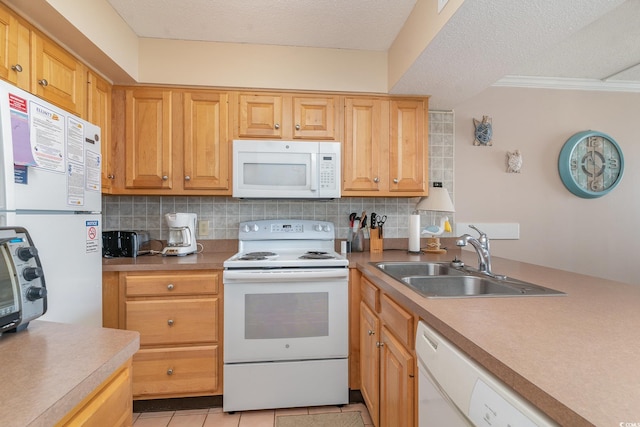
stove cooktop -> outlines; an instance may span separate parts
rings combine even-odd
[[[348,267],[348,261],[344,256],[336,252],[320,251],[283,251],[276,252],[264,252],[260,251],[244,253],[238,253],[226,260],[223,264],[225,268],[272,268],[295,267],[299,268],[304,267]]]

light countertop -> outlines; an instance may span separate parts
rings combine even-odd
[[[502,274],[565,292],[566,296],[437,299],[425,298],[371,266],[370,261],[449,261],[457,254],[468,266],[477,267],[476,252],[455,250],[443,255],[412,255],[403,250],[386,250],[378,255],[367,252],[349,254],[350,267],[358,269],[399,303],[425,321],[504,382],[562,425],[618,426],[622,423],[640,423],[640,296],[640,287],[497,257],[493,258],[493,271]],[[134,261],[130,259],[105,260],[104,271],[125,271],[171,269],[221,269],[223,263],[233,252],[195,254],[181,259],[157,257],[140,257]]]
[[[26,330],[17,333],[3,334],[0,338],[0,356],[3,364],[0,373],[3,395],[0,407],[0,425],[6,427],[45,426],[50,427],[62,418],[128,360],[139,349],[139,336],[137,332],[92,327],[35,320],[31,322]]]

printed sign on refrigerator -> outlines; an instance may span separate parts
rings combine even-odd
[[[32,151],[38,167],[56,172],[65,173],[65,157],[64,144],[65,138],[64,125],[65,127],[64,118],[52,110],[33,102],[31,104],[31,143]]]
[[[86,253],[93,253],[98,252],[100,245],[98,238],[99,220],[85,220],[86,226]]]

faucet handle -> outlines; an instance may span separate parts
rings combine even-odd
[[[471,224],[469,224],[469,228],[471,228],[477,232],[479,233],[480,237],[486,237],[486,233],[485,233],[480,230],[475,226]]]

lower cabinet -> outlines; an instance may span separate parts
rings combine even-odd
[[[416,360],[414,350],[414,342],[415,322],[414,317],[377,288],[363,276],[361,280],[360,327],[360,385],[362,394],[375,427],[416,426]]]
[[[56,427],[70,426],[99,427],[105,426],[122,427],[132,426],[132,411],[133,407],[131,396],[131,360],[129,360],[75,408],[56,424]]]
[[[103,309],[103,326],[112,327],[107,321],[117,319],[117,327],[140,332],[140,350],[133,356],[133,398],[138,400],[149,399],[217,395],[222,394],[222,347],[221,343],[222,325],[221,311],[222,303],[221,272],[214,270],[195,270],[189,271],[120,272],[103,274],[103,286],[118,286],[118,291],[103,291],[103,296],[110,295],[112,301],[106,300]],[[109,312],[107,305],[119,307],[117,313]],[[119,300],[115,305],[113,299]]]

